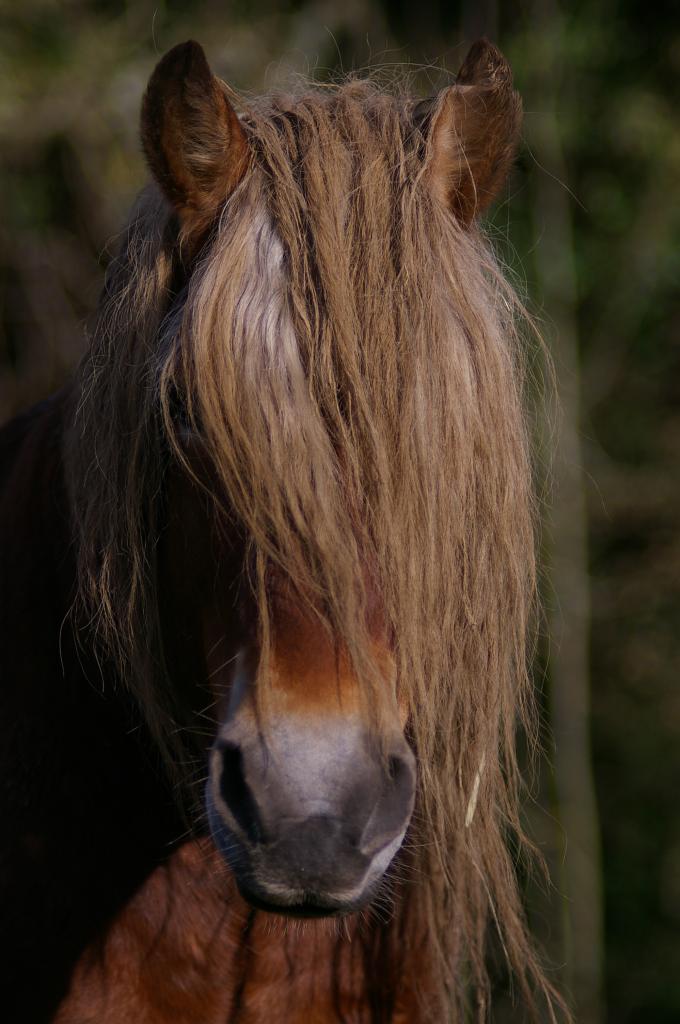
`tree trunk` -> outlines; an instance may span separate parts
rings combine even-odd
[[[599,829],[590,750],[590,682],[589,673],[590,593],[588,571],[588,531],[581,433],[581,398],[577,312],[578,299],[570,201],[558,113],[562,21],[555,0],[535,0],[533,7],[537,69],[533,93],[539,114],[533,121],[530,143],[537,161],[533,174],[534,233],[540,241],[536,249],[535,269],[541,302],[554,339],[554,357],[561,410],[554,464],[552,498],[547,524],[550,592],[548,600],[550,644],[549,666],[551,731],[554,742],[554,766],[559,818],[566,844],[560,888],[564,898],[564,928],[565,982],[573,1000],[578,1024],[597,1024],[601,1021],[602,949],[602,903]]]

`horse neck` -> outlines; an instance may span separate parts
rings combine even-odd
[[[2,1005],[8,1019],[43,1019],[60,998],[81,951],[167,854],[168,843],[182,831],[143,747],[141,725],[115,676],[91,654],[88,636],[78,638],[69,614],[75,593],[75,566],[61,448],[70,397],[64,392],[8,424],[0,432],[0,707],[3,726],[0,738],[0,815],[13,826],[0,832],[0,946],[7,951],[6,977],[10,979]],[[45,965],[39,987],[28,972],[37,961]]]
[[[345,1020],[377,1024],[381,1022],[416,1022],[429,1019],[415,995],[415,982],[422,986],[425,949],[413,929],[404,933],[404,921],[397,910],[389,921],[355,915],[339,921],[291,922],[251,908],[240,898],[230,873],[208,839],[189,842],[177,850],[166,865],[158,869],[114,921],[103,944],[91,947],[78,965],[69,995],[54,1023],[93,1018],[101,1024],[116,1024],[115,1014],[123,999],[135,1020],[162,1021],[169,1006],[177,1024],[199,1020],[206,1024],[261,1021],[314,1024]]]

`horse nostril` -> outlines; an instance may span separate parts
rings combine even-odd
[[[410,750],[404,743],[404,752],[391,754],[383,764],[382,791],[361,837],[360,846],[362,852],[373,857],[399,836],[403,835],[412,814],[415,791],[416,775],[415,760]]]
[[[397,755],[389,756],[387,767],[389,781],[391,785],[391,789],[404,794],[408,793],[412,789],[413,783],[413,771],[411,766],[406,759]]]
[[[225,743],[220,746],[222,757],[222,768],[220,778],[220,793],[229,810],[241,828],[252,842],[259,842],[263,836],[256,803],[245,777],[243,765],[243,756],[240,747],[231,743]]]

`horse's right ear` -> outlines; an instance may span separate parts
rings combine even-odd
[[[175,47],[164,56],[153,72],[143,99],[141,113],[141,140],[151,172],[177,213],[185,237],[198,238],[209,226],[221,205],[243,177],[248,165],[249,147],[243,128],[227,97],[224,85],[212,74],[201,46],[193,40]]]
[[[441,202],[450,208],[462,224],[466,226],[489,206],[503,185],[515,155],[521,132],[522,107],[519,95],[514,91],[510,66],[498,49],[486,39],[481,39],[472,46],[454,84],[432,99],[423,101],[415,107],[414,116],[427,138],[427,174],[432,191]]]

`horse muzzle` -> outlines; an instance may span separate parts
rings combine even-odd
[[[274,721],[263,734],[249,716],[237,716],[223,726],[212,749],[206,797],[211,830],[217,846],[233,870],[242,895],[254,905],[273,912],[305,917],[341,914],[358,909],[371,899],[405,836],[413,810],[416,778],[415,758],[402,733],[389,739],[387,756],[361,721],[333,717],[327,721],[301,716]]]

